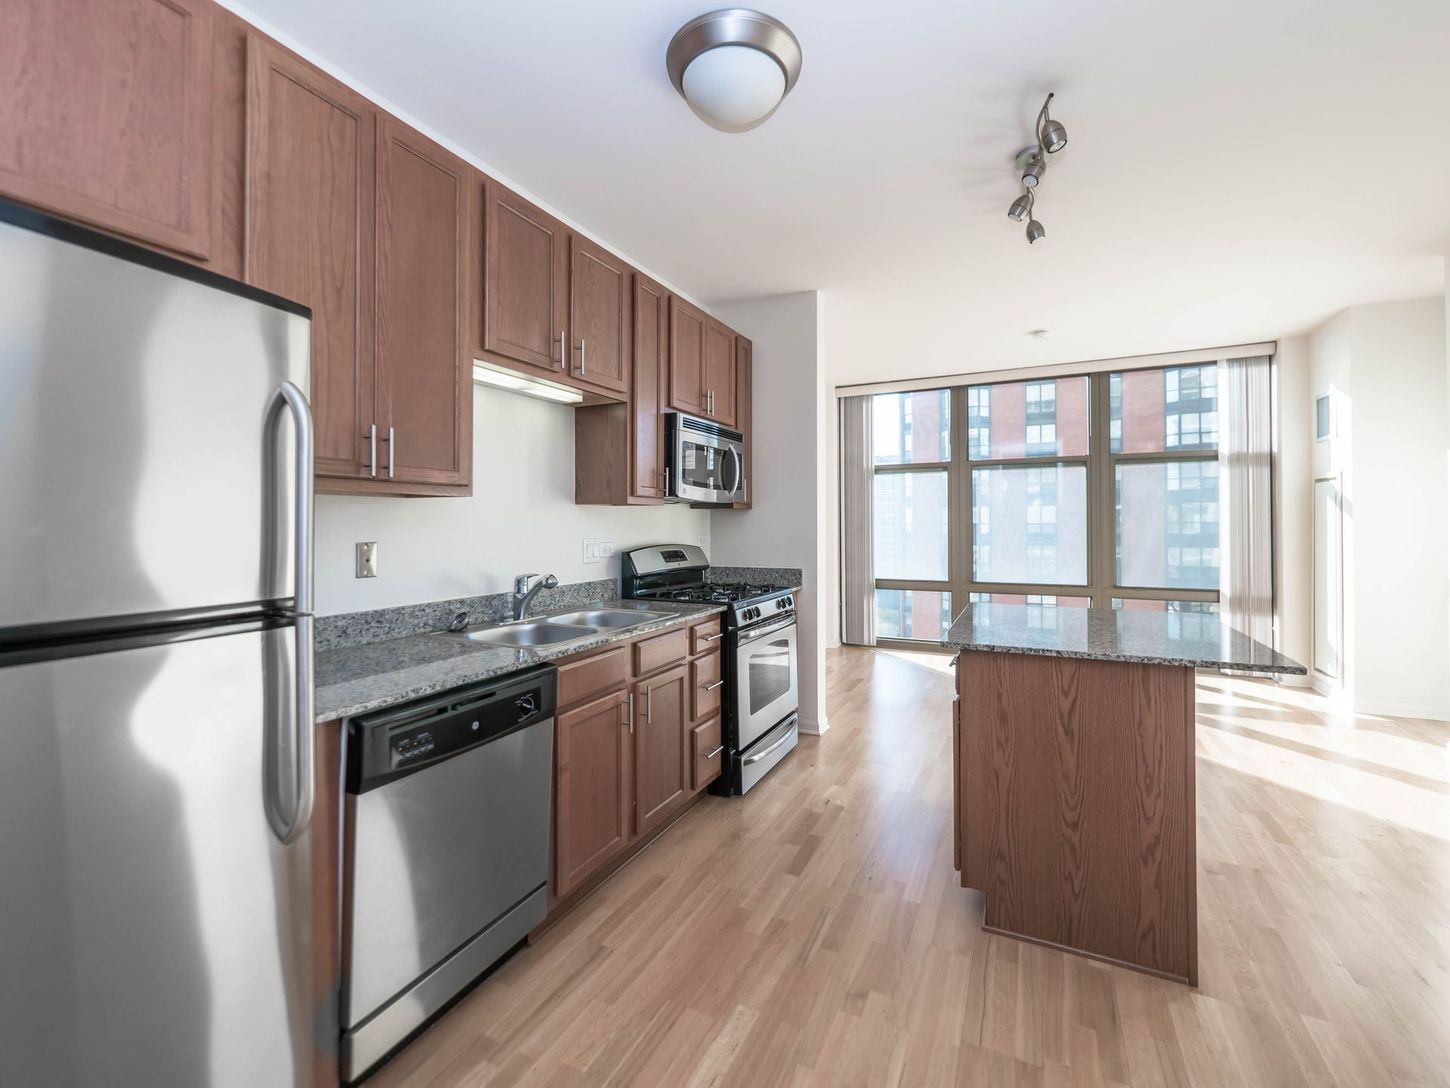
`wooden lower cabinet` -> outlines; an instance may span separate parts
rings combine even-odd
[[[697,680],[718,675],[719,654],[710,642],[704,663],[690,654],[690,629],[682,625],[558,662],[558,706],[556,713],[553,888],[550,903],[551,914],[617,867],[680,815],[720,771],[720,716],[716,710],[703,723],[695,715]],[[707,631],[720,625],[718,615],[693,626]]]
[[[721,695],[723,689],[722,656],[718,651],[693,660],[690,666],[691,680],[691,720],[697,722],[720,712],[722,700]]]
[[[691,788],[697,791],[703,789],[719,776],[723,768],[722,718],[717,715],[693,727],[691,731]]]
[[[636,836],[647,834],[672,816],[675,809],[690,793],[690,757],[686,735],[689,717],[688,669],[681,665],[638,682],[633,687],[634,719],[634,832]]]
[[[569,895],[614,858],[626,846],[630,838],[631,778],[631,739],[628,691],[619,691],[559,714],[556,719],[555,830],[555,891],[559,899]]]

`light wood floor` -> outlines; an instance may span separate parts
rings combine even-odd
[[[535,946],[523,950],[370,1081],[372,1088],[458,1088],[487,1085],[1224,1085],[1448,1085],[1450,1074],[1450,730],[1444,723],[1331,716],[1311,693],[1258,682],[1212,678],[1199,682],[1198,785],[1201,986],[1197,990],[981,932],[982,898],[957,886],[951,863],[949,678],[945,658],[847,649],[828,658],[830,733],[803,745],[745,801],[708,798]]]

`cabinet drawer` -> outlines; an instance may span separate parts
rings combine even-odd
[[[691,626],[690,631],[690,652],[692,656],[718,649],[722,640],[721,625],[721,619],[720,615],[713,615],[706,620]]]
[[[712,653],[691,662],[692,709],[691,720],[698,721],[718,712],[721,706],[723,682],[722,673],[722,654]]]
[[[619,647],[584,659],[559,664],[557,674],[557,697],[559,707],[571,706],[626,683],[628,677],[629,647]]]
[[[682,662],[687,656],[688,639],[686,629],[674,629],[633,643],[634,659],[634,675],[642,676],[662,668]]]
[[[692,753],[693,757],[692,790],[698,791],[721,774],[723,754],[721,717],[717,716],[697,726],[692,731]]]

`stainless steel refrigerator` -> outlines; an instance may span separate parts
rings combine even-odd
[[[183,263],[0,203],[0,1048],[0,1085],[28,1086],[284,1086],[311,1082],[318,1041],[329,1037],[330,996],[312,978],[311,890],[313,735],[311,580],[312,437],[309,404],[309,311]]]

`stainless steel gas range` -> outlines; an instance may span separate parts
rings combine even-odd
[[[744,794],[798,744],[799,679],[795,587],[709,582],[709,562],[702,549],[691,545],[659,545],[630,550],[622,556],[621,592],[624,598],[719,603],[725,605],[723,675],[726,684],[722,734],[725,753],[722,775],[710,789],[719,794]]]

